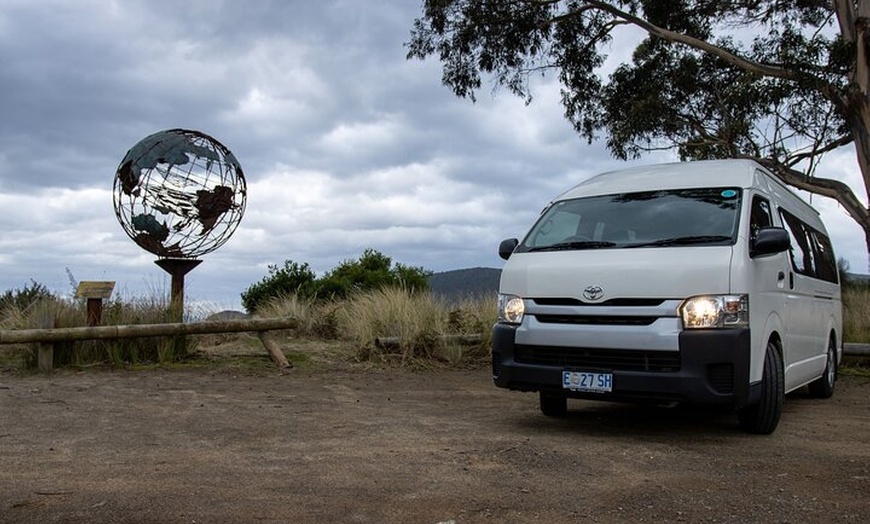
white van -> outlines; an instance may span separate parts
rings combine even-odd
[[[497,387],[539,392],[541,412],[549,416],[566,416],[568,398],[666,403],[683,402],[734,406],[745,431],[770,434],[778,424],[785,394],[807,385],[812,396],[831,397],[842,352],[842,309],[837,267],[831,243],[817,212],[756,162],[745,160],[715,160],[656,165],[600,174],[553,199],[523,239],[503,240],[498,253],[506,260],[499,286],[499,320],[492,332],[492,374]]]

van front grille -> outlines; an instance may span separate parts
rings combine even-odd
[[[595,316],[585,315],[565,315],[543,314],[534,314],[535,318],[541,323],[554,324],[593,325],[637,326],[648,326],[655,322],[657,318],[650,316],[607,316],[599,315]]]
[[[576,368],[621,371],[635,371],[674,372],[679,370],[681,365],[680,351],[623,350],[588,348],[575,348],[551,346],[516,345],[514,352],[515,362],[526,364],[553,366],[564,368]]]
[[[666,299],[656,298],[615,298],[596,303],[590,302],[589,303],[573,298],[564,298],[560,297],[556,298],[542,297],[532,299],[535,304],[546,306],[583,306],[587,305],[592,306],[627,307],[655,307],[660,305],[666,301]]]

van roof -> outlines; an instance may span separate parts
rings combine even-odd
[[[642,191],[704,187],[720,187],[725,186],[747,188],[754,186],[757,171],[763,167],[753,160],[741,159],[727,159],[669,163],[641,166],[607,172],[592,177],[582,182],[560,195],[555,200],[560,200],[586,196]]]

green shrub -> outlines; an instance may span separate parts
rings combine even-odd
[[[325,298],[349,298],[356,293],[392,287],[400,287],[413,293],[428,291],[428,280],[429,272],[420,267],[411,267],[398,263],[394,265],[391,258],[373,249],[366,249],[358,260],[346,260],[324,275],[316,284],[318,296]]]
[[[25,311],[35,303],[41,300],[54,298],[54,295],[43,285],[32,280],[21,289],[6,290],[0,298],[0,310],[11,308],[20,311]]]
[[[268,275],[259,282],[251,286],[241,294],[242,304],[248,313],[253,313],[266,304],[269,300],[289,296],[296,296],[304,299],[313,297],[315,293],[315,274],[307,263],[299,264],[290,260],[286,260],[283,267],[268,265]]]
[[[248,313],[255,313],[271,299],[280,299],[291,295],[303,299],[315,298],[321,300],[345,299],[356,293],[388,287],[400,286],[414,292],[428,291],[428,276],[432,273],[420,267],[410,267],[399,263],[393,264],[391,258],[373,249],[366,249],[358,260],[346,260],[318,279],[307,263],[299,264],[290,260],[285,261],[284,266],[280,268],[274,265],[268,266],[268,275],[242,293],[242,304]]]

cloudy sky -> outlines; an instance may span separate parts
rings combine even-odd
[[[22,287],[34,280],[61,294],[70,294],[72,280],[114,280],[118,294],[128,297],[168,290],[168,275],[124,233],[115,216],[112,200],[114,173],[128,149],[146,136],[163,129],[182,128],[205,131],[230,148],[243,166],[248,186],[247,211],[233,237],[186,277],[188,300],[213,304],[213,308],[239,307],[239,294],[267,274],[267,266],[290,260],[309,263],[318,275],[372,247],[400,263],[436,271],[475,267],[502,267],[495,250],[501,238],[521,236],[548,199],[592,174],[627,165],[610,158],[601,143],[586,145],[563,118],[557,85],[546,79],[535,82],[535,100],[528,106],[507,92],[483,89],[476,104],[457,98],[441,84],[438,62],[406,61],[404,44],[421,2],[406,0],[233,1],[175,0],[0,0],[0,291]],[[861,231],[834,202],[817,197],[813,201],[828,224],[838,256],[848,259],[853,271],[863,272],[868,262]],[[863,195],[852,150],[832,154],[818,175],[845,179]],[[649,156],[641,164],[673,159],[667,156]],[[616,46],[614,59],[631,47]]]

